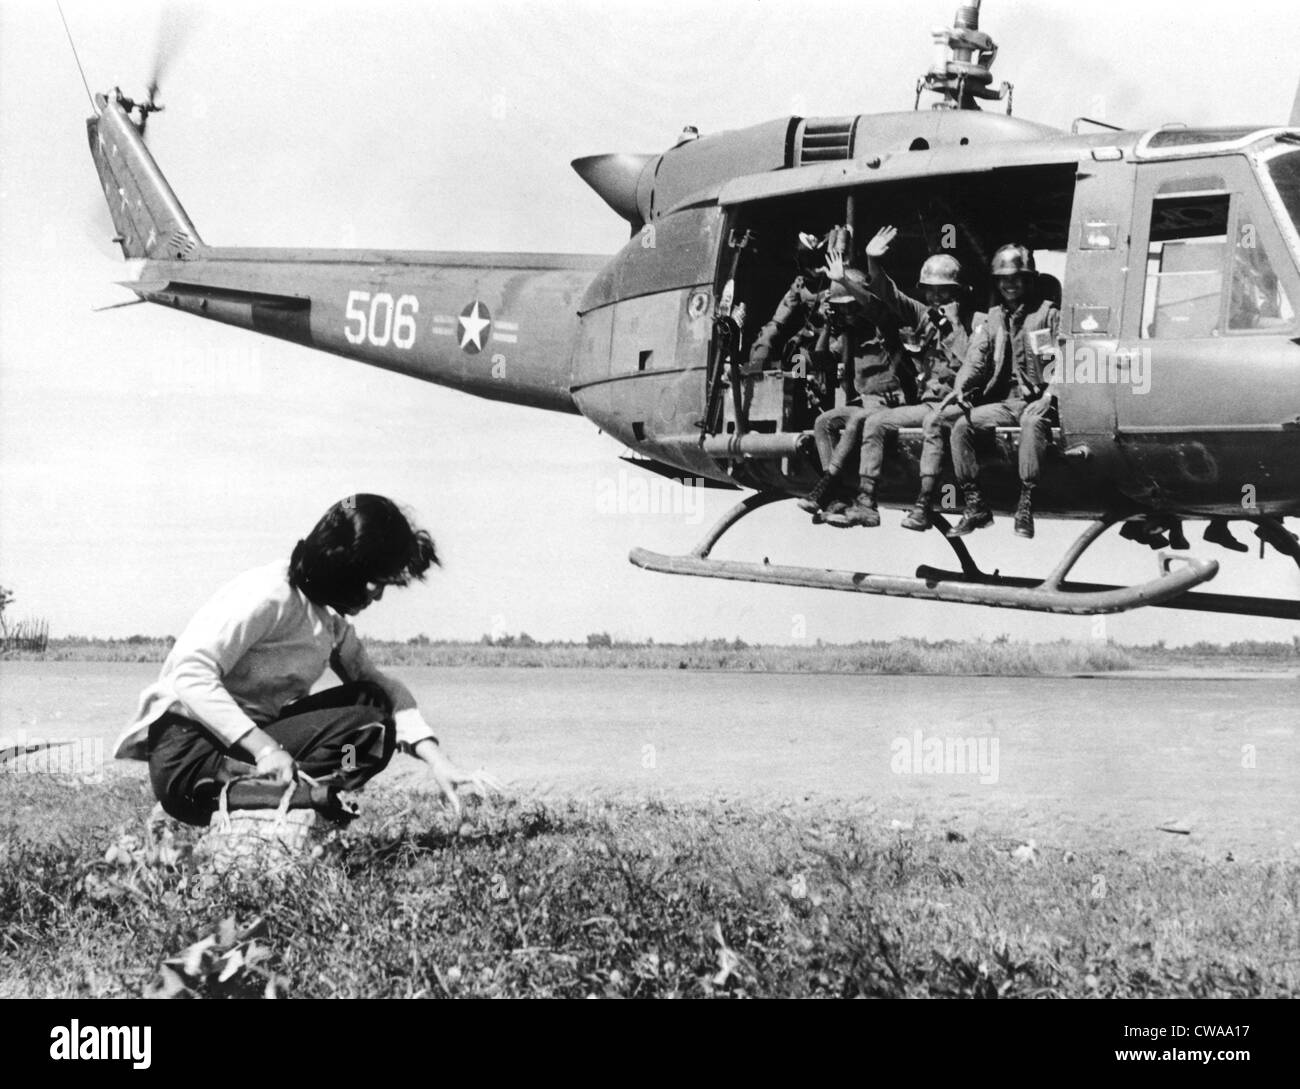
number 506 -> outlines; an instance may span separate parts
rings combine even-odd
[[[391,294],[349,291],[346,307],[345,337],[351,344],[368,342],[378,348],[391,344],[397,348],[408,349],[414,344],[416,333],[415,315],[418,311],[418,299],[412,295],[402,295],[395,304]]]

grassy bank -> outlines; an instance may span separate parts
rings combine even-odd
[[[177,832],[175,856],[148,852],[121,835],[138,835],[153,800],[139,778],[78,785],[43,776],[0,776],[0,996],[222,995],[463,996],[1294,996],[1300,993],[1300,930],[1295,925],[1300,876],[1294,866],[1201,861],[1173,854],[1144,857],[1101,849],[1079,855],[920,827],[902,833],[846,819],[835,809],[782,810],[751,805],[669,806],[654,802],[502,802],[483,807],[459,837],[451,834],[429,796],[378,790],[345,838],[294,864],[288,880],[204,877],[187,856],[192,830]]]

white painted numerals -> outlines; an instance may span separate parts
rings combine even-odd
[[[419,308],[418,299],[412,295],[402,295],[395,303],[391,294],[382,292],[373,294],[354,290],[349,293],[346,306],[345,338],[352,344],[368,343],[377,347],[392,346],[406,350],[413,346],[416,336],[415,316]]]

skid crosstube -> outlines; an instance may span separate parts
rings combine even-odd
[[[1091,543],[1126,516],[1118,514],[1094,520],[1078,537],[1049,576],[1040,580],[984,573],[975,564],[961,539],[948,538],[961,564],[961,571],[946,571],[923,566],[912,577],[713,559],[708,555],[721,537],[740,520],[766,504],[790,497],[772,492],[752,494],[721,517],[690,553],[672,556],[637,548],[630,553],[630,561],[637,566],[662,573],[884,595],[959,604],[980,605],[1074,615],[1110,614],[1151,606],[1300,620],[1300,603],[1280,599],[1187,592],[1218,574],[1217,561],[1160,554],[1160,573],[1148,582],[1127,586],[1065,581],[1067,574]],[[941,532],[948,530],[948,522],[940,515],[933,516]]]

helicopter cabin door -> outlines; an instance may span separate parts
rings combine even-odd
[[[1104,151],[1080,162],[1076,176],[1063,289],[1060,337],[1061,360],[1055,378],[1065,448],[1087,446],[1095,452],[1113,447],[1115,427],[1115,406],[1113,388],[1095,381],[1095,360],[1113,356],[1120,340],[1124,305],[1124,271],[1128,267],[1134,166],[1120,158],[1111,158]]]
[[[1106,373],[1114,388],[1118,443],[1140,482],[1133,497],[1150,503],[1222,508],[1266,498],[1269,483],[1261,466],[1284,463],[1300,413],[1300,348],[1295,343],[1296,272],[1245,155],[1140,164],[1137,168],[1130,267],[1126,289],[1123,340],[1118,358]]]

